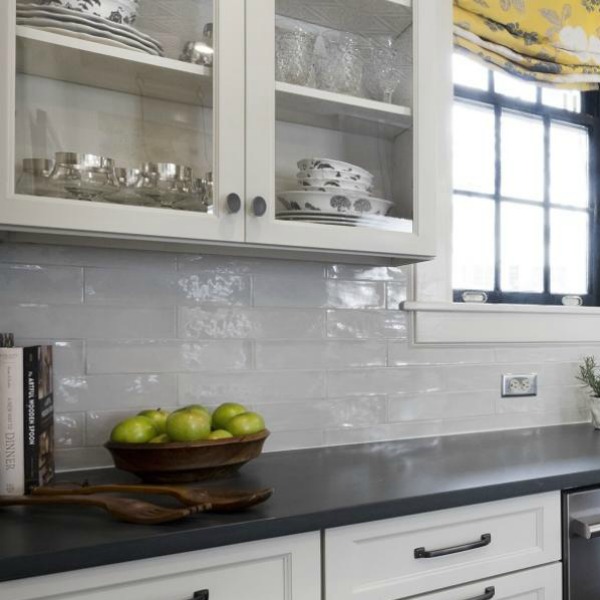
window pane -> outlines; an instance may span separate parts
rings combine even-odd
[[[588,215],[584,212],[553,209],[550,216],[551,228],[551,245],[550,250],[551,272],[551,292],[558,294],[585,294],[588,290]]]
[[[495,92],[509,97],[518,99],[529,102],[536,102],[537,98],[537,86],[534,84],[526,82],[501,72],[494,72],[494,86]]]
[[[550,192],[551,203],[561,204],[586,208],[589,204],[589,138],[587,129],[564,124],[552,123],[551,128],[551,139],[550,158],[551,164],[550,179],[551,183]]]
[[[495,168],[495,158],[494,154],[495,140],[494,114],[493,109],[469,103],[455,102],[454,107],[453,154],[454,178],[454,188],[460,190],[490,194],[494,192]]]
[[[489,86],[489,71],[483,66],[476,61],[462,54],[456,53],[453,56],[453,80],[455,84],[465,86],[471,88],[487,91]]]
[[[563,90],[551,88],[542,88],[542,102],[544,105],[574,112],[581,112],[582,97],[581,92],[573,90]]]
[[[494,234],[495,208],[493,200],[455,195],[453,206],[453,285],[454,289],[494,290],[494,275],[495,253]]]
[[[507,202],[503,202],[501,208],[501,290],[507,292],[543,292],[543,285],[544,251],[543,220],[543,208]]]
[[[524,116],[513,112],[503,111],[501,122],[501,169],[502,175],[501,192],[503,196],[507,197],[539,201],[543,201],[544,181],[544,131],[542,119]]]

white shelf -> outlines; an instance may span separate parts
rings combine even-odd
[[[212,69],[167,58],[154,56],[133,50],[123,49],[98,42],[93,42],[25,26],[17,26],[17,72],[37,76],[148,97],[196,105],[211,106],[213,94]]]
[[[277,81],[276,86],[277,112],[277,120],[316,127],[389,139],[393,139],[403,132],[412,127],[412,112],[410,108],[316,89]]]

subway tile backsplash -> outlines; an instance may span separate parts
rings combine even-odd
[[[358,266],[60,246],[0,244],[0,331],[14,331],[20,344],[53,343],[55,348],[57,458],[60,470],[109,465],[111,460],[101,446],[115,421],[144,407],[175,407],[197,402],[211,407],[226,401],[240,401],[263,413],[273,433],[267,444],[268,451],[572,422],[586,420],[586,396],[574,379],[577,363],[585,354],[600,353],[600,346],[411,348],[407,315],[398,310],[398,303],[406,298],[408,268]],[[540,393],[535,398],[500,398],[500,375],[509,372],[538,372]]]

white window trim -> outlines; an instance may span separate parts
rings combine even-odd
[[[402,309],[408,312],[411,324],[412,343],[416,345],[507,344],[571,344],[600,342],[600,307],[571,307],[540,305],[502,305],[454,303],[451,284],[452,228],[452,175],[450,151],[443,151],[451,148],[451,116],[453,97],[451,74],[449,69],[448,80],[440,82],[439,107],[443,122],[447,123],[444,142],[439,150],[436,166],[438,187],[437,208],[437,228],[438,252],[435,260],[417,265],[412,269],[407,302],[403,303]]]

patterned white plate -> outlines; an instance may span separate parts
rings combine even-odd
[[[84,18],[91,24],[98,23],[112,28],[119,32],[140,37],[149,43],[157,46],[161,50],[163,49],[161,43],[150,36],[137,29],[126,24],[114,22],[91,13],[86,13],[65,8],[61,6],[53,5],[27,4],[17,3],[17,8],[18,12],[35,12],[41,10],[52,13],[57,16],[62,15],[66,16]]]
[[[95,41],[103,41],[108,40],[119,43],[124,47],[137,50],[157,56],[161,56],[157,50],[152,50],[145,46],[126,37],[108,32],[101,31],[94,27],[73,23],[66,23],[54,19],[30,18],[25,18],[17,17],[17,24],[35,27],[41,29],[53,30],[55,32],[62,33],[66,35],[70,34],[75,37],[86,36],[84,39]]]
[[[57,27],[62,27],[74,30],[76,26],[86,27],[90,27],[103,37],[108,36],[113,36],[118,41],[123,40],[123,44],[131,42],[140,45],[145,48],[151,53],[162,54],[162,50],[157,45],[149,43],[140,37],[133,34],[118,31],[108,25],[89,21],[83,16],[78,16],[74,17],[61,15],[54,15],[46,11],[17,11],[17,19],[23,20],[27,20],[27,24],[40,19],[52,21]]]

